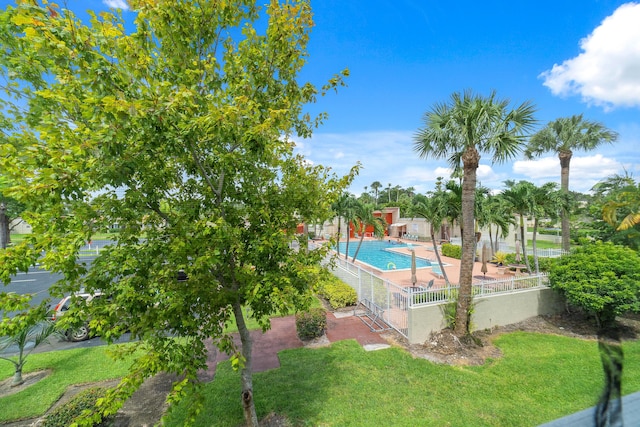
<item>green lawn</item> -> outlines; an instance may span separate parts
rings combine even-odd
[[[51,369],[52,373],[42,380],[18,393],[0,398],[0,423],[10,420],[40,416],[59,399],[70,385],[87,383],[119,378],[125,374],[131,361],[113,361],[107,354],[107,347],[92,347],[94,348],[76,349],[32,354],[28,357],[23,374],[39,370]],[[0,381],[13,376],[13,365],[6,361],[0,360]]]
[[[495,341],[505,356],[478,367],[456,367],[434,364],[422,359],[416,359],[399,347],[366,353],[354,340],[341,341],[324,348],[287,350],[280,353],[281,368],[255,374],[254,381],[257,411],[261,418],[273,412],[285,415],[297,425],[322,426],[351,426],[372,425],[405,426],[428,425],[467,426],[534,426],[592,406],[599,396],[603,379],[596,342],[558,336],[518,332],[501,336]],[[125,373],[128,362],[114,362],[106,356],[106,347],[91,348],[31,354],[24,373],[42,369],[53,369],[52,375],[19,393],[0,399],[0,422],[41,415],[62,395],[67,386],[119,377]],[[218,366],[215,380],[205,386],[205,409],[196,421],[198,426],[236,426],[242,424],[239,374],[232,370],[229,361]],[[623,381],[623,394],[640,390],[640,341],[624,343],[625,363]],[[182,426],[187,403],[195,400],[188,398],[170,414],[166,426]],[[10,363],[0,361],[0,380],[9,378],[13,372]]]
[[[603,379],[596,342],[557,336],[526,333],[512,333],[498,338],[497,343],[505,356],[480,367],[452,367],[414,358],[402,349],[394,348],[367,353],[353,340],[335,343],[329,348],[288,350],[281,353],[281,368],[253,375],[257,409],[260,419],[272,412],[286,415],[296,425],[323,426],[353,426],[374,425],[397,426],[433,425],[462,426],[534,426],[592,406],[599,396]],[[198,426],[236,426],[242,424],[239,376],[226,361],[218,367],[215,380],[206,386],[205,409],[196,421]],[[624,394],[640,390],[640,342],[625,344]],[[183,424],[186,403],[171,414],[166,426],[179,426]]]
[[[127,372],[130,362],[115,362],[107,355],[107,346],[99,347],[29,354],[23,374],[39,370],[50,369],[54,372],[45,379],[19,393],[0,399],[0,424],[4,421],[32,417],[41,415],[56,401],[60,398],[69,385],[87,383],[119,378]],[[13,365],[6,361],[0,360],[0,381],[13,376]],[[250,317],[247,321],[248,329],[259,329],[258,321]],[[234,319],[225,328],[228,333],[238,332]],[[321,303],[317,298],[313,298],[311,307],[320,307]]]

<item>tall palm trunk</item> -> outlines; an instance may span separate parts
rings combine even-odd
[[[561,190],[565,195],[569,195],[569,172],[570,162],[572,155],[572,151],[563,151],[559,153],[559,157],[561,165]],[[566,209],[562,209],[561,216],[562,249],[565,251],[570,251],[570,212]]]
[[[242,389],[241,394],[241,398],[246,425],[250,427],[257,427],[259,426],[253,398],[252,369],[252,340],[243,315],[241,304],[238,301],[233,303],[233,309],[241,341],[242,349],[241,351],[244,358],[244,365],[241,370],[241,383]]]
[[[350,241],[351,225],[351,221],[347,221],[347,234],[346,232],[347,237],[345,249],[345,260],[348,260],[349,246]]]
[[[339,249],[340,250],[339,244],[341,239],[341,220],[340,216],[338,216],[337,238],[336,248],[338,259],[340,255]]]
[[[360,249],[361,248],[365,233],[365,229],[366,227],[362,222],[360,225],[360,236],[358,245],[353,257],[352,256],[352,261],[354,261],[354,263],[356,259]]]
[[[531,270],[527,253],[526,249],[525,230],[525,226],[524,215],[520,213],[520,235],[521,247],[523,255],[524,262],[526,266],[528,271],[531,272]]]
[[[431,224],[430,227],[430,233],[434,249],[434,252],[443,277],[448,288],[450,285],[450,283],[445,269],[439,253],[438,251],[433,224]]]
[[[537,250],[537,236],[538,222],[538,218],[534,216],[534,222],[532,240],[532,244],[534,260],[535,270],[536,274],[539,274],[539,264]]]
[[[454,330],[454,334],[458,336],[463,336],[469,334],[469,313],[471,305],[472,295],[472,279],[475,254],[474,252],[475,246],[474,217],[476,182],[476,173],[480,158],[479,154],[475,147],[468,147],[462,155],[463,169],[462,196],[462,254],[461,258],[459,292],[456,313],[456,321]]]

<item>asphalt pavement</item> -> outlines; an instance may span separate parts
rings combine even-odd
[[[18,294],[32,294],[31,306],[35,306],[39,304],[43,301],[49,299],[51,308],[59,301],[58,298],[52,298],[49,292],[50,288],[59,280],[63,277],[61,274],[53,273],[37,266],[29,269],[28,272],[21,272],[13,276],[10,283],[2,288],[0,285],[0,292],[14,292]],[[95,337],[89,340],[80,342],[70,342],[54,335],[50,337],[48,343],[44,343],[31,351],[34,353],[44,352],[49,351],[92,347],[107,344],[99,337]],[[91,263],[96,255],[91,253],[86,253],[80,258],[80,262]],[[1,356],[11,356],[17,353],[17,347],[10,347],[0,353]],[[129,342],[129,334],[125,334],[118,342]],[[17,313],[11,312],[5,313],[0,309],[0,316],[5,315],[11,317]],[[29,343],[26,349],[31,349],[33,344]],[[98,251],[95,243],[91,249]]]

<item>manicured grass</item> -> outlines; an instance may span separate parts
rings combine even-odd
[[[107,355],[107,346],[82,349],[77,349],[31,354],[28,358],[22,375],[39,370],[51,369],[52,373],[42,380],[18,393],[0,398],[0,423],[4,421],[41,416],[54,402],[58,400],[70,385],[94,382],[122,377],[127,371],[131,361],[115,361]],[[13,365],[6,361],[0,360],[0,381],[13,376]]]
[[[96,382],[108,379],[120,378],[126,374],[131,361],[113,361],[108,355],[106,346],[31,354],[28,359],[23,374],[40,370],[51,369],[52,373],[45,379],[19,393],[14,394],[0,399],[0,423],[4,421],[34,417],[42,415],[54,402],[58,400],[70,385]],[[0,360],[0,381],[13,376],[13,365],[6,361]],[[249,329],[258,329],[260,325],[252,318],[247,321]],[[228,333],[237,332],[237,327],[234,322],[226,327]],[[315,297],[310,307],[320,307],[322,303]]]
[[[335,343],[328,348],[287,350],[280,353],[281,368],[253,375],[257,411],[260,418],[272,412],[285,415],[296,425],[325,426],[351,426],[374,425],[398,426],[435,425],[460,426],[534,426],[592,406],[600,394],[603,378],[596,342],[557,336],[518,332],[502,336],[496,342],[505,356],[479,367],[452,367],[414,358],[402,349],[394,348],[367,353],[353,340]],[[197,426],[236,426],[242,424],[239,374],[226,362],[218,366],[215,380],[205,386],[205,408],[197,420]],[[625,343],[624,394],[640,390],[640,342]],[[187,401],[171,413],[166,426],[180,426],[186,410]]]
[[[537,240],[536,243],[536,247],[539,249],[559,249],[561,248],[561,244],[543,240]],[[530,240],[528,243],[529,243],[528,250],[532,252],[532,248]]]

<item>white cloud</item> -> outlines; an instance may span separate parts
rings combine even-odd
[[[587,37],[581,40],[580,45],[583,52],[575,58],[565,60],[561,65],[555,64],[552,69],[544,72],[540,75],[544,80],[544,85],[550,88],[553,94],[563,96],[577,94],[590,104],[602,106],[606,109],[618,106],[640,106],[640,3],[628,3],[619,7],[612,15],[608,17]]]
[[[124,10],[129,10],[129,6],[126,0],[103,0],[103,3],[107,6],[111,8],[121,9]]]
[[[412,186],[420,193],[433,190],[438,177],[442,177],[446,180],[450,179],[451,171],[445,159],[420,159],[413,150],[413,131],[382,131],[378,132],[317,133],[310,139],[296,141],[296,151],[306,157],[312,164],[329,166],[337,174],[346,174],[359,161],[363,166],[350,188],[351,193],[359,194],[377,180],[386,188],[389,183],[393,186],[399,185],[405,188]],[[503,188],[505,180],[528,180],[539,186],[547,182],[560,182],[560,164],[557,155],[551,155],[529,161],[522,160],[500,165],[481,163],[477,171],[478,182],[484,186],[496,191]],[[588,192],[594,184],[610,175],[623,172],[624,165],[619,161],[622,157],[612,152],[613,148],[620,149],[628,155],[629,149],[624,147],[623,141],[628,141],[626,137],[612,146],[606,146],[602,153],[574,155],[571,161],[570,178],[570,188],[575,191]],[[635,135],[636,127],[630,126],[624,133]],[[626,170],[636,170],[632,166]]]
[[[559,179],[560,173],[560,167],[559,158],[551,156],[549,157],[545,157],[534,160],[526,160],[516,161],[513,165],[513,169],[514,173],[523,175],[531,179],[538,180],[538,179],[549,178]]]
[[[620,173],[623,168],[621,163],[614,159],[605,157],[601,154],[597,154],[590,156],[576,156],[572,157],[570,164],[569,186],[570,190],[581,192],[588,192],[596,183],[609,176]],[[534,160],[520,161],[516,161],[513,166],[513,172],[524,176],[538,185],[548,182],[560,182],[560,163],[557,157],[551,156]]]

